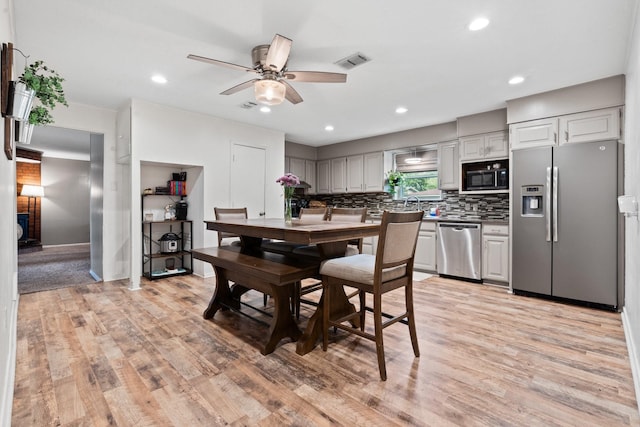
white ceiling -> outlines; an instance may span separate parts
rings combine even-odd
[[[406,0],[393,2],[380,0],[329,0],[310,2],[295,0],[181,0],[14,0],[16,31],[15,46],[30,56],[29,61],[41,59],[66,78],[64,86],[68,101],[116,109],[132,97],[283,131],[288,141],[317,146],[451,121],[462,116],[505,107],[505,100],[624,73],[637,0]],[[261,113],[258,108],[242,109],[240,105],[253,99],[252,89],[225,97],[219,93],[252,77],[242,72],[186,59],[187,54],[191,53],[251,67],[250,50],[256,45],[269,43],[276,32],[294,40],[288,66],[290,70],[345,72],[333,63],[359,51],[373,60],[348,72],[346,84],[292,83],[305,101],[297,105],[286,103],[273,107],[270,114]],[[484,31],[470,32],[465,28],[470,21],[481,14],[492,21]],[[169,83],[160,87],[149,79],[154,72],[165,75]],[[507,80],[518,73],[527,78],[520,86],[508,86]],[[400,117],[393,110],[401,104],[410,110]],[[18,53],[13,58],[21,69],[23,59]],[[328,123],[336,128],[330,133],[323,130]]]

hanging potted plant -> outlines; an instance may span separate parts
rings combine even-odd
[[[63,79],[58,73],[44,65],[43,61],[37,61],[27,66],[19,79],[19,83],[25,84],[27,88],[33,90],[38,104],[32,108],[29,114],[28,120],[22,121],[16,123],[16,141],[28,144],[30,141],[34,126],[39,125],[46,125],[54,122],[53,118],[50,112],[58,104],[68,106],[62,86]]]

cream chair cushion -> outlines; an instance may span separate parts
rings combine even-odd
[[[353,256],[331,259],[323,262],[320,269],[320,274],[351,281],[369,284],[373,284],[376,256],[367,254],[358,254]],[[382,282],[384,282],[404,276],[406,273],[406,265],[403,265],[386,269],[382,271]]]

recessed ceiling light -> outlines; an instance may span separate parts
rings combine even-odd
[[[167,83],[167,79],[163,76],[158,74],[156,74],[151,77],[151,79],[152,81],[159,84],[165,84]]]
[[[403,114],[407,112],[408,110],[408,108],[404,107],[397,107],[395,111],[398,114]]]
[[[525,79],[523,76],[515,76],[508,80],[508,82],[509,84],[514,85],[522,83]]]
[[[260,111],[264,113],[268,113],[272,111],[271,110],[270,107],[266,106],[262,106],[260,109]]]
[[[488,18],[480,17],[475,19],[469,24],[468,29],[471,31],[477,31],[483,29],[488,26],[489,22]]]
[[[334,130],[334,127],[331,125],[326,125],[325,127],[325,131],[328,131],[329,132]]]

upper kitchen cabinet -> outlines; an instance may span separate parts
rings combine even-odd
[[[620,138],[620,125],[622,110],[618,107],[573,114],[550,118],[512,124],[510,128],[511,149],[515,150],[533,147],[581,143],[616,139]]]
[[[491,159],[495,159],[508,157],[508,140],[506,132],[496,132],[486,134],[463,137],[459,138],[460,144],[459,151],[460,161],[467,161]]]
[[[342,193],[346,192],[347,188],[346,175],[347,161],[346,157],[331,159],[331,193]]]
[[[608,140],[620,138],[620,123],[621,109],[617,108],[580,113],[559,117],[559,126],[561,130],[560,145],[566,144]]]
[[[317,162],[317,194],[327,194],[331,193],[331,177],[331,160],[323,160]]]
[[[367,153],[363,157],[364,162],[363,181],[363,188],[365,192],[380,192],[384,190],[384,173],[383,152]]]
[[[321,169],[320,162],[318,162],[318,180],[320,181],[324,179],[326,169],[330,167],[331,180],[331,193],[360,192],[374,192],[383,191],[384,181],[384,175],[383,152],[376,152],[362,155],[356,155],[338,158],[330,160],[330,166],[323,164]]]
[[[307,191],[308,194],[317,194],[317,181],[316,176],[317,178],[316,167],[316,162],[311,160],[305,160],[305,180],[310,186]]]
[[[285,157],[285,171],[296,175],[301,180],[312,186],[306,190],[308,194],[314,194],[318,192],[316,185],[316,162],[312,160],[309,160],[292,157]]]
[[[459,145],[457,141],[438,143],[438,185],[440,190],[457,190],[459,187],[459,173],[460,167],[458,149]]]
[[[356,155],[352,156],[348,156],[346,160],[346,180],[347,184],[346,188],[347,192],[363,192],[363,184],[364,164],[364,160],[363,155]]]
[[[542,119],[510,125],[510,144],[512,150],[554,145],[556,143],[558,130],[558,122],[555,117],[550,119]]]
[[[288,172],[289,172],[295,175],[303,181],[306,181],[306,164],[305,159],[302,159],[291,157],[289,159],[289,168]]]

